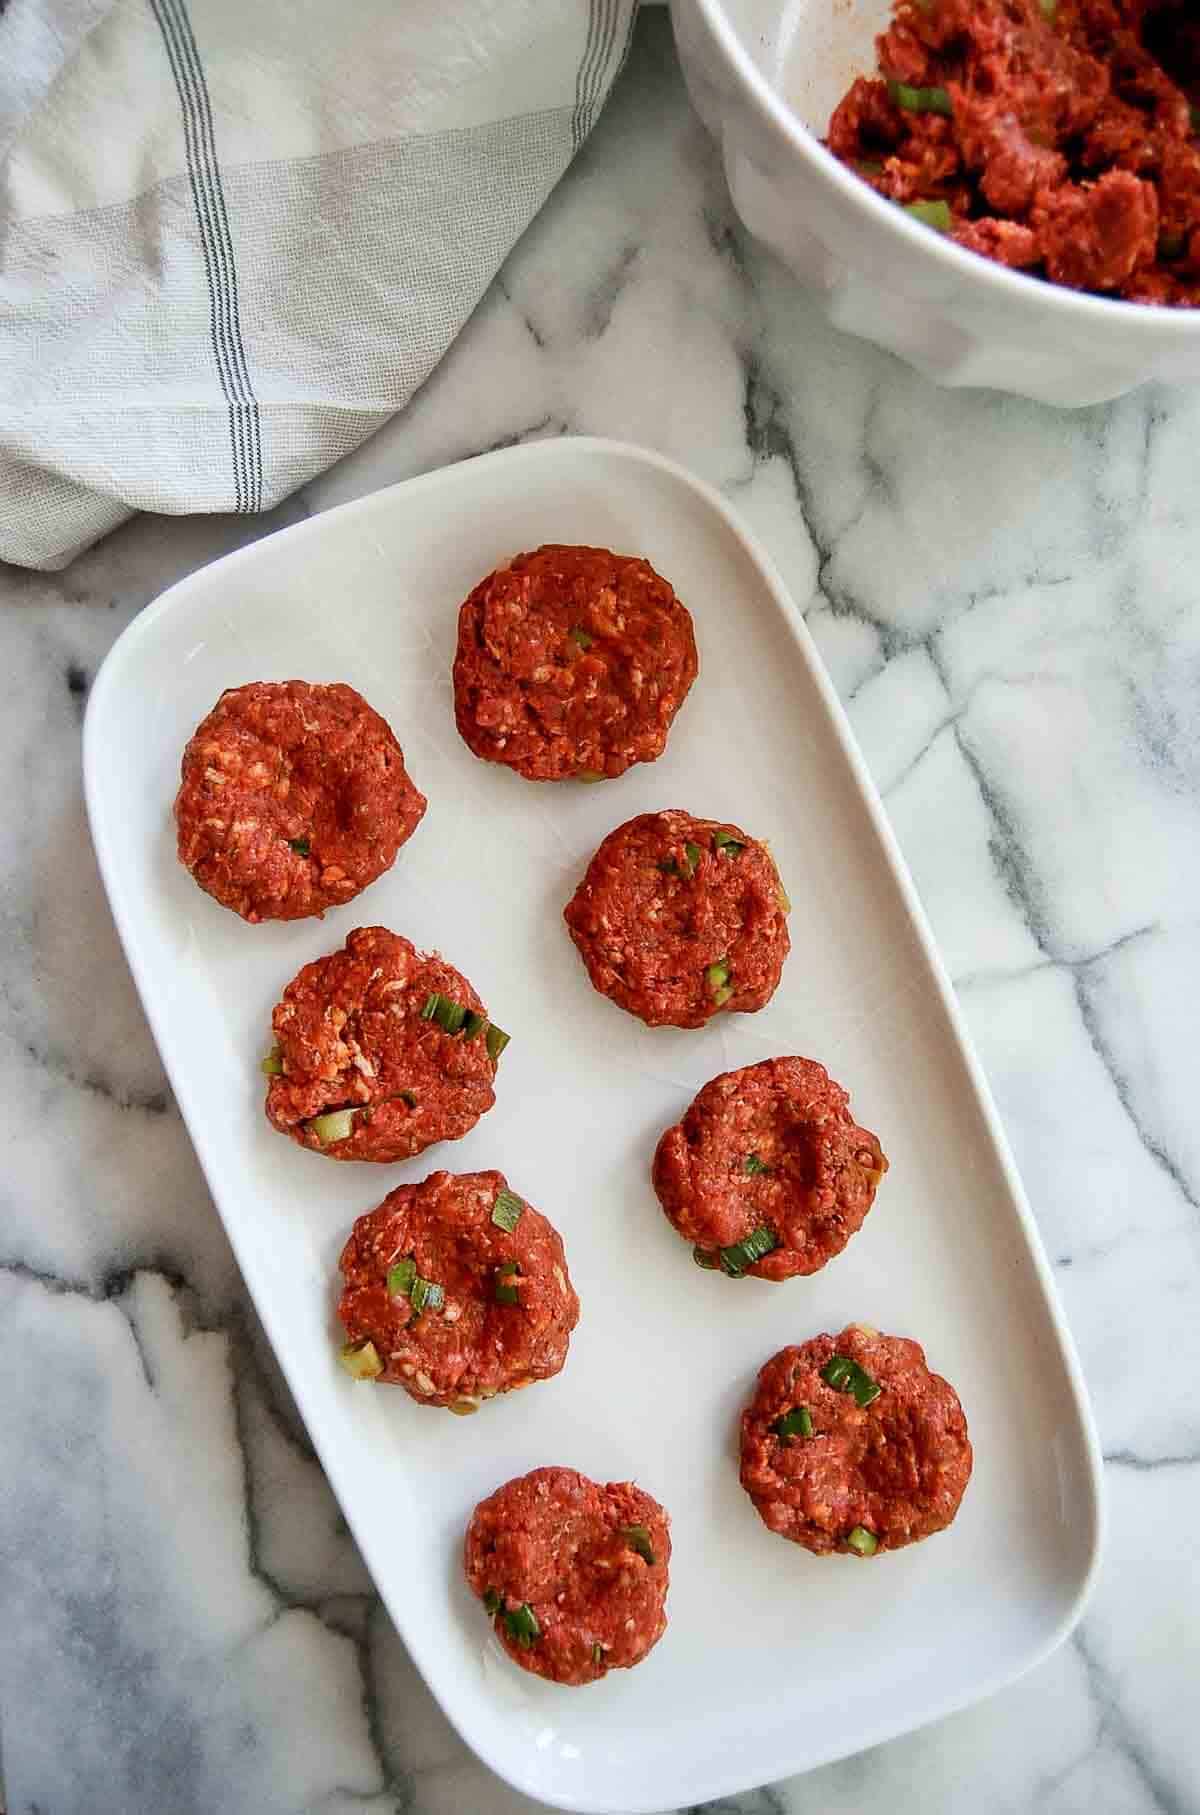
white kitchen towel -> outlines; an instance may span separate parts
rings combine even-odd
[[[56,569],[134,512],[262,511],[360,442],[409,399],[462,326],[493,274],[588,134],[627,50],[636,0],[0,0],[0,560]]]

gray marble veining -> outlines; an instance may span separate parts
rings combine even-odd
[[[1200,1150],[1194,1020],[1200,980],[1200,526],[1195,500],[1200,392],[1149,392],[1070,416],[992,395],[936,392],[885,355],[834,335],[734,220],[712,149],[684,99],[664,17],[648,15],[603,124],[407,415],[269,519],[138,520],[56,577],[0,570],[5,655],[0,814],[0,1115],[4,1122],[0,1275],[0,1586],[0,1730],[10,1815],[415,1811],[417,1815],[511,1815],[534,1808],[478,1766],[432,1703],[377,1601],[246,1299],[146,1029],[100,889],[82,810],[78,732],[90,682],[111,641],[149,599],[199,564],[299,516],[483,448],[568,432],[609,434],[664,449],[722,488],[763,538],[797,597],[850,713],[955,979],[1045,1237],[1087,1375],[1104,1443],[1111,1533],[1100,1587],[1076,1636],[1027,1678],[971,1712],[842,1764],[711,1807],[735,1815],[1181,1815],[1199,1809],[1200,1527]]]

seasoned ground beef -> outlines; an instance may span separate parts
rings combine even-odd
[[[719,1012],[751,1012],[763,1007],[775,991],[790,944],[786,920],[789,904],[768,848],[734,825],[696,817],[679,809],[639,815],[607,835],[563,915],[596,989],[648,1024],[698,1028]]]
[[[456,720],[460,734],[476,756],[509,766],[531,780],[596,779],[619,776],[634,763],[654,761],[663,751],[672,722],[696,676],[698,663],[691,617],[670,586],[645,560],[588,547],[549,545],[521,555],[480,582],[461,607],[453,676]]]
[[[273,1126],[299,1144],[335,1159],[389,1162],[411,1157],[437,1141],[459,1139],[493,1105],[496,1056],[504,1036],[488,1022],[486,1008],[465,978],[437,954],[422,954],[405,938],[379,926],[352,930],[343,949],[306,965],[288,985],[271,1018],[276,1046],[263,1064],[270,1077],[265,1112]]]
[[[190,739],[182,759],[182,780],[175,804],[179,858],[206,892],[251,923],[319,916],[328,908],[350,901],[389,867],[422,818],[427,802],[407,775],[401,748],[386,722],[351,687],[341,684],[319,685],[296,681],[256,682],[226,691]]]
[[[888,1163],[875,1136],[853,1122],[847,1092],[818,1063],[801,1057],[782,1057],[719,1075],[701,1089],[680,1123],[664,1131],[653,1164],[653,1184],[667,1217],[681,1236],[695,1247],[699,1264],[739,1277],[747,1273],[774,1281],[815,1272],[843,1248],[865,1219]]]
[[[895,0],[893,24],[877,40],[880,79],[858,78],[830,119],[828,147],[880,193],[918,213],[968,249],[1067,286],[1131,300],[1182,306],[1200,305],[1200,26],[1184,0],[907,0]]]
[[[569,1468],[543,1467],[505,1484],[476,1507],[466,1534],[464,1563],[469,1586],[484,1603],[500,1642],[517,1665],[552,1682],[574,1686],[597,1680],[611,1670],[638,1665],[665,1632],[670,1546],[668,1515],[654,1499],[631,1483],[602,1485]]]
[[[439,1170],[418,1184],[398,1186],[376,1209],[358,1218],[339,1260],[345,1283],[337,1310],[349,1340],[344,1357],[352,1373],[402,1385],[418,1403],[471,1413],[484,1400],[553,1376],[561,1370],[579,1311],[559,1233],[539,1211],[511,1190],[503,1174],[493,1171],[457,1175]]]
[[[972,1452],[962,1407],[952,1386],[928,1369],[923,1351],[915,1341],[880,1334],[868,1326],[857,1324],[780,1351],[760,1370],[755,1393],[741,1420],[741,1482],[769,1529],[819,1555],[839,1551],[868,1556],[909,1545],[947,1527],[955,1517],[972,1471]]]

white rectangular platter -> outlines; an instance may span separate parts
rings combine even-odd
[[[449,1718],[491,1767],[530,1795],[578,1811],[647,1811],[694,1804],[870,1746],[979,1698],[1045,1656],[1078,1617],[1097,1562],[1100,1520],[1097,1449],[1083,1388],[1037,1233],[903,862],[801,617],[766,559],[716,494],[661,458],[616,444],[568,439],[504,451],[374,494],[244,549],[180,582],[130,625],[95,682],[85,729],[86,788],[94,841],[119,930],[174,1089],[238,1260],[336,1493],[392,1616]],[[534,785],[472,757],[455,733],[449,680],[459,600],[495,564],[544,541],[587,542],[647,556],[695,615],[701,670],[662,759],[603,786]],[[392,723],[429,810],[389,876],[323,921],[249,927],[205,897],[176,862],[171,811],[183,743],[226,686],[292,677],[350,682]],[[352,1220],[394,1186],[438,1168],[497,1168],[561,1228],[583,1313],[562,1375],[461,1420],[417,1406],[400,1390],[352,1383],[337,1365],[336,1260]],[[761,1363],[778,1348],[858,1319],[916,1338],[962,1396],[975,1449],[975,1473],[956,1524],[943,1536],[872,1562],[811,1556],[765,1530],[737,1482],[735,1421]],[[461,967],[512,1039],[499,1067],[496,1106],[466,1139],[395,1167],[335,1165],[271,1132],[261,1110],[271,1008],[294,972],[361,924],[385,924]],[[879,1135],[892,1164],[866,1226],[822,1273],[779,1286],[702,1272],[662,1217],[648,1180],[655,1139],[712,1074],[782,1052],[818,1057],[851,1092],[856,1118]],[[592,991],[560,915],[600,837],[637,812],[669,806],[735,822],[770,842],[792,900],[792,952],[775,999],[758,1015],[720,1017],[703,1031],[649,1030]],[[674,1545],[668,1633],[642,1666],[574,1691],[541,1683],[505,1659],[460,1575],[461,1532],[476,1501],[509,1477],[551,1462],[606,1480],[636,1479],[672,1513]]]

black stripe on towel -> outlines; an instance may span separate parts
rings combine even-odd
[[[585,98],[590,77],[590,69],[598,37],[600,14],[604,0],[589,0],[588,30],[583,55],[577,72],[575,98],[571,127],[573,153],[577,153],[586,135],[584,126],[585,108]]]
[[[594,61],[585,106],[583,124],[583,137],[589,134],[595,122],[616,37],[620,8],[620,0],[604,0],[604,15],[598,55]]]
[[[148,0],[164,41],[181,106],[188,169],[210,297],[210,329],[215,363],[228,406],[236,508],[240,512],[253,512],[262,508],[263,482],[259,413],[251,382],[241,333],[236,265],[216,150],[211,105],[205,78],[184,0]]]
[[[634,4],[630,6],[625,36],[620,55],[613,77],[614,84],[618,80],[623,71],[631,49],[638,15],[638,2],[634,0]]]

